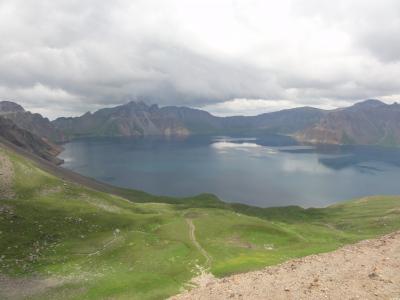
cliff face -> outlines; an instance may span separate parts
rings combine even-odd
[[[64,134],[60,131],[56,129],[52,123],[48,119],[43,117],[39,114],[25,111],[23,107],[15,103],[7,101],[0,101],[0,116],[10,120],[19,127],[26,130],[30,131],[36,135],[46,139],[52,142],[62,142],[66,141]]]
[[[296,136],[299,140],[313,143],[330,144],[350,144],[373,145],[400,145],[400,105],[396,103],[391,105],[386,104],[377,100],[367,100],[347,108],[335,110],[328,113],[318,122],[311,127],[297,133]]]
[[[3,140],[32,153],[33,153],[42,158],[52,162],[56,164],[61,164],[62,160],[57,158],[56,155],[59,154],[62,148],[53,144],[42,138],[26,130],[19,127],[15,124],[9,119],[0,116],[0,141]]]
[[[130,102],[130,103],[112,108],[108,108],[102,109],[94,113],[86,113],[80,117],[72,118],[59,118],[53,122],[54,126],[59,130],[63,132],[69,137],[90,136],[150,136],[148,135],[184,136],[189,134],[189,130],[177,119],[164,114],[156,105],[148,106],[141,102]]]

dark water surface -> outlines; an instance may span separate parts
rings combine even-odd
[[[206,192],[215,194],[225,201],[238,202],[266,207],[293,205],[321,207],[339,201],[368,195],[385,194],[400,194],[400,149],[392,148],[357,146],[337,146],[311,147],[297,145],[295,141],[287,137],[273,135],[258,137],[219,137],[195,136],[182,140],[167,139],[93,138],[76,140],[64,145],[65,151],[59,156],[65,160],[64,167],[80,173],[114,185],[142,190],[153,194],[177,196],[188,196]]]

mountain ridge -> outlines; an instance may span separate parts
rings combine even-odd
[[[51,121],[38,114],[31,113],[18,104],[7,101],[0,102],[0,116],[11,120],[18,126],[52,142],[62,143],[75,138],[84,137],[109,136],[128,136],[135,137],[158,136],[168,136],[185,137],[189,135],[204,134],[254,134],[267,133],[289,135],[301,142],[316,144],[351,144],[396,146],[400,144],[400,105],[396,103],[388,104],[375,99],[369,99],[347,107],[330,110],[325,110],[306,106],[261,114],[254,116],[236,116],[220,117],[203,110],[182,106],[170,106],[160,107],[155,104],[149,105],[141,101],[137,102],[133,101],[113,107],[100,109],[94,112],[89,112],[77,117],[61,117]]]
[[[318,108],[302,107],[284,110],[252,116],[239,116],[221,117],[215,116],[206,111],[182,106],[172,106],[160,107],[156,105],[148,105],[142,102],[131,102],[111,108],[104,108],[92,113],[86,113],[79,117],[59,118],[52,122],[55,128],[63,132],[71,138],[85,136],[144,136],[151,135],[184,136],[191,134],[226,134],[233,133],[266,132],[287,134],[296,132],[298,130],[304,129],[318,121],[326,112]]]

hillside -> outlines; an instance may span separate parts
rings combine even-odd
[[[0,151],[0,232],[1,236],[0,251],[0,299],[17,299],[22,297],[34,299],[161,299],[178,293],[185,287],[190,287],[190,279],[202,273],[210,272],[219,277],[235,273],[248,271],[283,262],[289,259],[336,249],[340,246],[400,229],[400,197],[374,197],[351,201],[319,209],[303,209],[298,207],[268,208],[263,209],[244,205],[223,203],[210,194],[184,199],[165,197],[155,197],[142,192],[115,189],[114,194],[125,195],[126,198],[93,190],[76,183],[58,178],[57,166],[46,167],[53,175],[43,170],[40,162],[34,162],[15,153],[3,145]]]
[[[302,141],[323,144],[350,144],[373,145],[380,145],[391,146],[400,144],[400,105],[396,103],[389,105],[377,100],[368,100],[356,104],[347,108],[334,110],[328,113],[318,122],[314,125],[296,134],[297,138]]]

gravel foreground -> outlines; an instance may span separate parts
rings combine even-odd
[[[315,255],[289,261],[277,266],[266,268],[260,271],[239,274],[224,278],[218,279],[206,274],[194,279],[194,283],[198,285],[196,288],[171,298],[173,300],[186,299],[269,299],[381,299],[400,300],[400,231],[375,239],[362,241],[356,244],[346,246],[330,253]]]

